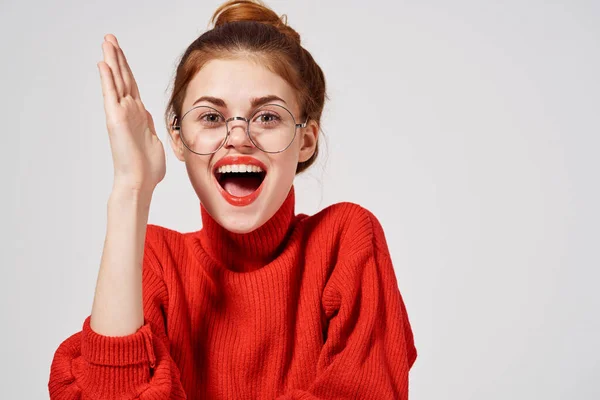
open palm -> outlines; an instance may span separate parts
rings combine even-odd
[[[137,85],[123,52],[119,45],[115,36],[111,34],[107,34],[102,45],[104,60],[97,63],[100,72],[106,120],[113,160],[115,180],[114,185],[128,189],[151,192],[164,177],[166,172],[165,154],[163,145],[157,135],[152,117],[142,103]]]

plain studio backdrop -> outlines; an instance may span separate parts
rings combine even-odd
[[[451,399],[600,399],[600,293],[599,171],[600,129],[600,3],[596,1],[309,1],[267,1],[280,14],[284,12],[326,74],[329,95],[322,124],[327,144],[318,164],[296,180],[297,212],[314,213],[335,202],[352,201],[367,207],[379,218],[385,230],[399,284],[413,329],[419,356],[409,376],[411,400]],[[106,228],[106,211],[113,175],[97,62],[102,60],[101,44],[105,33],[116,34],[138,81],[143,101],[153,116],[167,153],[167,174],[154,193],[149,222],[185,232],[201,228],[199,203],[184,168],[171,151],[162,118],[170,80],[182,51],[204,30],[220,1],[3,1],[0,10],[2,155],[1,260],[1,399],[48,399],[47,384],[52,356],[61,342],[77,331],[90,313]]]

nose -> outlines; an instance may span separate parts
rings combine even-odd
[[[227,141],[224,147],[231,148],[246,149],[254,147],[248,136],[247,131],[248,126],[246,121],[240,118],[228,122],[228,126],[229,133]]]

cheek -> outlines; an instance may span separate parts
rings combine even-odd
[[[277,164],[281,176],[287,178],[294,177],[298,162],[299,156],[299,149],[295,146],[290,146],[287,150],[282,153],[278,154],[276,159],[273,160],[273,164]]]
[[[199,196],[207,191],[213,183],[211,182],[212,175],[208,167],[208,158],[206,161],[193,154],[187,153],[185,160],[186,169],[191,183],[194,189]]]
[[[184,153],[184,161],[188,172],[194,176],[201,176],[210,175],[210,167],[211,163],[215,156],[214,154],[209,156],[205,156],[197,155],[186,149]]]

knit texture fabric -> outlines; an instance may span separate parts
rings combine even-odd
[[[224,229],[200,205],[203,227],[200,231],[183,233],[152,224],[147,225],[143,262],[144,325],[131,335],[119,337],[100,336],[91,329],[89,315],[83,323],[82,330],[64,340],[54,354],[48,386],[51,399],[276,399],[408,399],[408,376],[417,355],[412,332],[381,225],[371,212],[354,203],[337,203],[314,215],[295,214],[294,187],[274,217],[249,234],[234,234]]]

